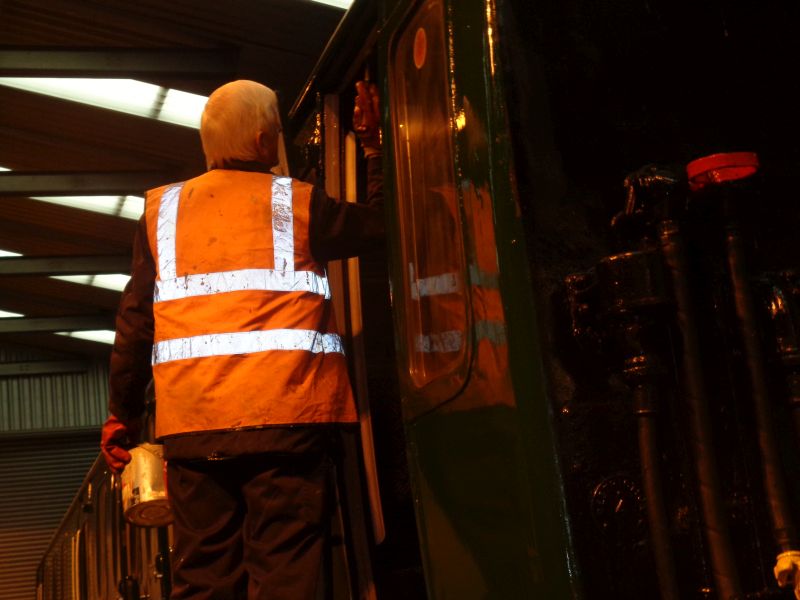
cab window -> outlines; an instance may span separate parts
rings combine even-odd
[[[393,39],[390,64],[390,92],[402,258],[403,262],[402,295],[407,369],[412,388],[427,388],[426,394],[442,401],[456,392],[463,382],[462,373],[468,359],[468,307],[464,251],[453,145],[453,112],[448,76],[445,10],[442,0],[429,0],[422,3],[418,10]]]

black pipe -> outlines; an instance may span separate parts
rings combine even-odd
[[[662,358],[667,347],[666,308],[670,303],[660,254],[651,248],[644,251],[626,252],[604,258],[597,266],[598,297],[603,317],[601,330],[607,333],[604,337],[607,346],[615,358],[614,364],[632,390],[632,407],[637,420],[641,477],[644,486],[650,543],[662,600],[680,600],[668,518],[662,488],[657,429],[658,390],[666,372]]]
[[[736,311],[752,388],[757,437],[762,460],[763,478],[775,540],[782,552],[797,549],[796,531],[792,516],[781,466],[780,454],[775,437],[768,392],[765,362],[758,334],[758,327],[753,297],[746,271],[746,258],[741,234],[735,226],[729,225],[726,229],[726,247],[730,277],[732,282]]]
[[[659,455],[657,443],[657,393],[655,385],[645,383],[636,387],[633,392],[633,406],[637,419],[641,470],[652,548],[659,588],[662,600],[680,600],[667,516],[663,495],[659,465]]]
[[[719,592],[719,600],[728,600],[741,596],[741,588],[721,496],[708,404],[702,367],[699,339],[697,334],[698,322],[694,309],[689,286],[686,252],[679,226],[674,220],[666,220],[659,223],[659,239],[662,252],[669,271],[676,302],[677,318],[683,344],[683,367],[686,383],[686,395],[690,418],[690,441],[693,450],[705,532],[708,542],[713,578]]]

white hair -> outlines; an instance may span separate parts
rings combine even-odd
[[[210,95],[206,104],[201,118],[200,135],[208,169],[221,168],[228,160],[253,161],[259,158],[258,136],[259,132],[267,133],[269,142],[277,147],[281,128],[277,97],[273,90],[259,83],[248,80],[237,80],[221,86]]]

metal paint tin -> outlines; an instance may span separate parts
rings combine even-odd
[[[166,490],[165,463],[163,459],[163,447],[159,444],[142,443],[130,451],[132,459],[122,472],[122,499],[125,518],[133,524],[146,527],[154,527],[167,525],[172,521],[173,517]]]

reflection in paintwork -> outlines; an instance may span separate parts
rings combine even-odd
[[[436,381],[455,381],[445,388],[434,402],[445,400],[460,388],[459,377],[468,359],[468,295],[465,282],[466,268],[460,222],[452,137],[452,109],[446,72],[449,67],[444,31],[444,6],[441,0],[430,0],[422,5],[396,43],[396,57],[391,74],[394,135],[397,164],[397,199],[400,215],[403,259],[407,267],[404,280],[403,311],[405,318],[407,372],[413,387],[420,389]]]

